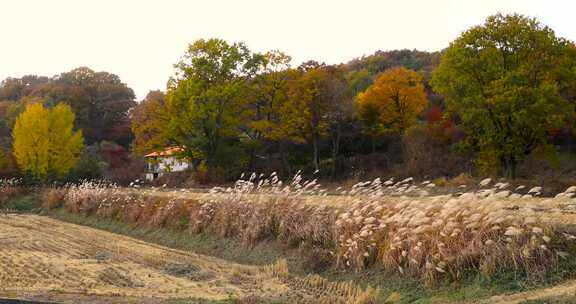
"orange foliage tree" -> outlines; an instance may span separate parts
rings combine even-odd
[[[423,83],[423,78],[418,72],[401,67],[397,67],[382,73],[366,91],[359,94],[356,99],[357,104],[358,116],[364,127],[365,132],[374,139],[379,136],[389,133],[401,133],[416,122],[417,118],[426,107],[428,102]]]

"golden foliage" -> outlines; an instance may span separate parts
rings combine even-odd
[[[168,142],[167,126],[170,118],[164,100],[164,94],[159,91],[151,91],[147,96],[145,100],[135,107],[132,116],[131,123],[131,127],[134,137],[133,147],[136,152],[142,154],[148,153],[156,149],[164,148]]]
[[[389,70],[381,74],[369,88],[364,92],[359,94],[357,98],[357,102],[360,119],[372,135],[380,135],[387,132],[391,132],[395,133],[402,132],[415,123],[417,118],[425,108],[428,102],[422,81],[423,77],[415,71],[407,69],[403,67],[397,67]]]
[[[70,107],[64,104],[59,104],[51,110],[46,108],[40,103],[32,103],[27,105],[25,111],[18,116],[12,133],[14,154],[19,168],[24,172],[28,172],[37,178],[44,178],[51,172],[59,176],[63,176],[75,167],[83,147],[83,137],[81,131],[73,131],[73,127],[75,116]]]

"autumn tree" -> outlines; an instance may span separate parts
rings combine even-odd
[[[39,92],[46,84],[50,82],[50,78],[42,76],[31,75],[27,75],[20,78],[14,78],[10,77],[2,81],[0,85],[0,100],[6,100],[17,101],[24,97],[29,96],[33,96]]]
[[[333,67],[326,67],[327,76],[324,82],[323,87],[328,104],[328,110],[326,114],[328,121],[328,131],[331,143],[331,151],[332,165],[331,172],[333,179],[337,172],[340,151],[340,147],[344,131],[344,129],[351,126],[354,115],[353,92],[354,88],[347,82],[345,70],[341,67]]]
[[[12,132],[13,142],[13,152],[18,166],[23,172],[28,173],[39,179],[44,179],[50,174],[62,177],[74,168],[80,156],[83,146],[82,132],[73,130],[75,116],[69,105],[60,103],[51,109],[46,108],[40,103],[30,103],[26,108],[17,118]]]
[[[257,153],[264,153],[275,143],[282,145],[285,138],[280,125],[281,119],[281,109],[288,99],[288,89],[290,81],[293,80],[296,74],[294,70],[290,69],[290,65],[291,57],[279,51],[271,51],[262,55],[258,73],[251,79],[249,87],[250,91],[249,103],[244,113],[247,123],[246,128],[247,144],[250,156],[249,165],[249,170],[255,170],[254,166],[255,158]]]
[[[417,118],[426,107],[428,102],[424,87],[422,83],[422,76],[417,72],[402,67],[398,67],[388,70],[381,74],[367,90],[359,94],[356,99],[357,105],[358,116],[364,127],[365,132],[371,136],[374,150],[374,140],[379,136],[386,134],[397,134],[401,133],[416,122]]]
[[[253,55],[243,43],[236,43],[230,44],[223,40],[215,39],[205,40],[201,39],[191,44],[183,58],[176,66],[177,72],[175,77],[170,83],[167,95],[167,101],[170,117],[169,127],[170,138],[186,148],[186,154],[191,158],[204,160],[210,169],[224,162],[236,160],[241,154],[237,153],[237,144],[243,123],[242,119],[247,100],[247,80],[256,73],[261,57]]]
[[[130,125],[128,114],[129,110],[135,105],[134,93],[117,75],[106,72],[97,72],[85,67],[80,67],[53,77],[30,75],[19,78],[8,78],[0,83],[0,100],[20,101],[24,98],[41,99],[47,105],[53,106],[59,102],[64,102],[70,105],[76,116],[76,126],[83,130],[88,144],[92,144],[105,140],[111,140],[127,146],[131,140]]]
[[[131,114],[131,126],[134,137],[132,144],[134,151],[139,154],[145,154],[155,150],[164,148],[169,144],[168,135],[168,126],[170,119],[166,105],[165,94],[160,91],[150,91],[142,102],[139,103],[133,110]]]
[[[349,87],[342,70],[336,67],[330,67],[314,62],[307,62],[299,67],[301,76],[291,82],[289,93],[289,101],[285,103],[282,109],[282,120],[281,129],[285,136],[296,142],[308,142],[312,145],[313,153],[312,162],[315,170],[320,170],[320,145],[322,138],[331,135],[333,146],[333,157],[338,154],[343,121],[347,118],[351,110],[351,100]]]
[[[106,140],[110,140],[127,145],[130,137],[130,126],[128,114],[129,109],[136,105],[134,92],[124,83],[120,79],[117,75],[106,72],[96,72],[86,67],[81,67],[54,77],[50,83],[42,89],[41,96],[53,102],[63,101],[70,105],[77,116],[76,125],[83,130],[89,144]]]
[[[574,47],[569,41],[556,37],[551,29],[541,24],[535,19],[516,14],[512,15],[497,14],[488,18],[483,25],[471,28],[450,44],[443,55],[440,65],[433,75],[432,84],[434,89],[445,96],[448,110],[458,115],[467,134],[466,142],[470,148],[478,153],[479,164],[496,162],[502,169],[502,174],[513,179],[516,175],[517,164],[535,150],[554,153],[549,141],[551,131],[567,125],[574,113],[574,107],[561,95],[561,90],[572,85],[573,77],[566,77],[565,62],[570,61],[574,62],[574,57],[567,61],[568,51]]]

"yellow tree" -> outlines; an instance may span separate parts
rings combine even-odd
[[[296,142],[311,142],[313,147],[313,164],[316,170],[319,170],[319,166],[320,158],[319,154],[320,141],[327,133],[329,125],[326,114],[329,108],[329,100],[324,89],[324,81],[326,77],[326,72],[320,68],[314,68],[307,71],[298,79],[292,82],[289,94],[289,101],[284,104],[282,110],[282,131],[286,137]]]
[[[73,130],[75,115],[70,106],[61,103],[56,106],[50,111],[49,116],[49,170],[54,172],[59,176],[63,176],[76,166],[83,148],[84,140],[81,130],[75,131]]]
[[[49,122],[48,118],[49,112],[41,103],[34,103],[28,105],[23,113],[21,113],[17,118],[12,132],[13,140],[13,151],[19,168],[24,172],[30,172],[33,176],[38,177],[46,176],[48,172],[49,146]]]
[[[17,164],[21,171],[29,173],[36,178],[45,179],[49,173],[53,173],[61,177],[75,167],[83,147],[83,137],[81,131],[74,131],[73,127],[75,116],[70,107],[64,104],[59,104],[51,110],[47,109],[40,103],[33,103],[27,105],[25,110],[17,117],[12,134],[13,138],[13,149]]]
[[[374,139],[378,136],[388,133],[401,133],[416,122],[417,117],[422,113],[428,103],[424,87],[422,83],[423,78],[418,72],[401,67],[397,67],[382,73],[366,91],[359,94],[356,99],[359,118],[364,126],[364,130]]]

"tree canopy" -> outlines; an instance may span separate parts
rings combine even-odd
[[[0,87],[0,100],[9,100],[18,102],[25,98],[41,98],[46,105],[51,106],[59,102],[63,102],[69,104],[75,113],[77,118],[75,122],[76,126],[83,130],[88,144],[97,143],[103,140],[115,141],[126,146],[130,143],[130,131],[129,110],[136,105],[134,92],[123,83],[117,75],[106,72],[96,72],[86,67],[80,67],[68,72],[62,73],[51,78],[47,77],[31,75],[20,78],[9,78],[3,81]]]
[[[381,74],[369,88],[364,92],[359,93],[357,97],[358,114],[368,134],[372,136],[379,136],[389,133],[401,133],[416,122],[417,117],[421,114],[426,107],[428,102],[422,81],[423,77],[417,72],[402,67],[398,67],[389,70]]]
[[[190,45],[182,60],[176,66],[176,76],[170,83],[167,95],[167,102],[170,115],[169,129],[171,139],[176,143],[184,147],[188,156],[193,159],[200,159],[206,162],[209,167],[215,167],[219,162],[225,162],[230,159],[224,156],[236,147],[230,144],[238,139],[241,125],[241,113],[245,106],[247,98],[245,90],[249,77],[255,74],[258,68],[258,62],[261,58],[251,53],[243,43],[228,44],[225,40],[213,39],[205,40],[201,39]]]
[[[536,149],[543,151],[553,151],[550,145],[550,134],[553,130],[567,126],[574,115],[574,106],[561,93],[561,89],[572,86],[573,78],[565,76],[565,62],[573,45],[569,42],[556,36],[551,29],[540,24],[537,20],[519,15],[504,15],[498,14],[488,18],[484,25],[471,28],[450,44],[443,54],[440,65],[434,74],[432,81],[433,88],[445,96],[447,109],[458,115],[467,134],[467,144],[477,152],[481,162],[499,163],[503,170],[503,174],[514,178],[517,164]]]
[[[135,152],[142,155],[166,147],[169,143],[168,124],[170,120],[166,106],[165,95],[162,91],[150,91],[144,100],[137,105],[133,110],[131,114],[131,127],[134,134],[134,139],[132,143],[132,147]]]
[[[17,117],[13,131],[13,148],[16,161],[20,169],[38,179],[44,179],[50,174],[62,177],[74,168],[80,156],[83,146],[82,132],[73,130],[75,115],[69,106],[61,103],[50,109],[45,108],[41,103],[32,103],[27,105],[25,110]]]

